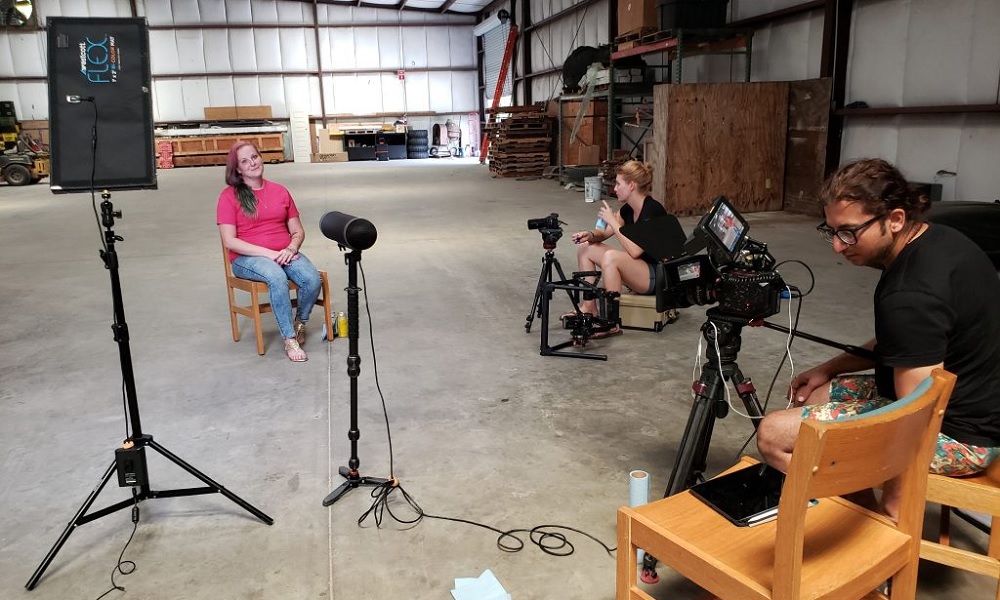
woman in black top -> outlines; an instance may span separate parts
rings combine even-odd
[[[617,170],[614,192],[622,206],[616,211],[604,200],[597,216],[606,224],[603,228],[574,233],[572,239],[577,245],[578,271],[601,271],[604,289],[609,292],[620,292],[623,283],[635,292],[641,294],[652,294],[655,277],[654,259],[620,231],[621,227],[667,214],[663,206],[649,195],[652,179],[652,166],[633,159],[620,166]],[[580,306],[581,311],[593,315],[597,313],[596,300],[584,300]],[[621,328],[617,324],[607,332],[594,333],[591,338],[599,338],[622,334]],[[612,238],[616,239],[621,249],[615,248],[604,243]]]

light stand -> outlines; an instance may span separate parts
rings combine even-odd
[[[386,478],[361,476],[358,469],[360,462],[358,455],[358,441],[360,434],[358,423],[358,389],[357,380],[360,373],[360,357],[358,353],[358,317],[359,305],[358,298],[360,289],[357,285],[357,276],[358,264],[361,259],[361,250],[353,249],[345,255],[345,261],[348,266],[348,284],[347,290],[349,353],[347,360],[347,372],[350,379],[350,428],[348,432],[351,448],[351,455],[347,466],[341,466],[337,472],[346,480],[323,499],[323,506],[330,506],[352,489],[362,486],[378,487],[389,482]],[[342,251],[346,249],[342,243],[338,245]]]
[[[105,249],[99,252],[110,274],[114,313],[113,334],[118,346],[129,420],[132,431],[123,448],[116,451],[116,457],[106,470],[99,483],[72,518],[25,586],[29,590],[34,589],[43,574],[76,527],[126,508],[137,506],[140,501],[153,498],[163,498],[220,493],[268,525],[273,524],[273,519],[190,465],[156,442],[151,435],[142,433],[129,341],[128,328],[125,319],[115,243],[124,239],[113,232],[114,218],[121,218],[121,211],[115,211],[110,199],[110,193],[106,191],[101,194],[101,222],[104,227]],[[152,490],[148,479],[144,449],[148,446],[204,483],[207,487],[164,490]],[[117,469],[120,487],[133,487],[133,497],[88,514],[91,506]]]

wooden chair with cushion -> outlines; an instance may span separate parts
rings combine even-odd
[[[227,290],[233,338],[234,342],[240,341],[240,333],[237,315],[242,315],[251,319],[254,329],[258,354],[264,356],[265,350],[261,322],[261,314],[272,312],[270,303],[266,298],[268,294],[268,287],[266,283],[239,278],[233,275],[227,249],[222,246],[225,269]],[[331,341],[335,338],[332,319],[332,304],[327,273],[320,269],[321,290],[316,302],[316,306],[322,306],[326,328],[326,340]],[[240,290],[249,294],[248,304],[237,304],[236,290]],[[298,286],[290,280],[289,287],[297,296]],[[297,306],[297,298],[292,297],[292,307]],[[261,294],[265,296],[265,301],[260,299]]]
[[[783,487],[776,520],[753,527],[737,527],[687,491],[635,508],[618,509],[617,600],[653,598],[637,586],[637,549],[643,549],[717,597],[728,600],[771,599],[777,600],[887,598],[875,589],[891,578],[892,600],[914,598],[928,469],[944,410],[955,381],[954,375],[938,369],[908,396],[884,408],[849,419],[832,422],[803,421]],[[898,524],[838,496],[872,487],[900,475],[902,495]],[[741,467],[757,462],[744,456]],[[807,507],[809,499],[819,499],[818,505]]]
[[[937,541],[922,540],[920,555],[923,559],[991,577],[996,580],[995,599],[1000,600],[1000,461],[993,461],[984,473],[969,477],[949,477],[933,474],[928,476],[927,500],[942,505],[940,528]],[[952,507],[985,514],[992,518],[986,553],[951,546],[949,520]]]

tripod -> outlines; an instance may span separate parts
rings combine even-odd
[[[175,455],[154,440],[152,436],[142,432],[129,344],[128,328],[125,319],[115,243],[124,239],[113,232],[114,219],[122,216],[121,211],[115,211],[108,191],[101,193],[101,215],[106,249],[99,252],[110,273],[114,313],[113,335],[118,347],[127,403],[127,410],[132,431],[123,448],[116,451],[116,458],[106,470],[99,483],[69,522],[56,542],[32,575],[25,587],[31,591],[76,527],[134,505],[133,519],[137,519],[138,502],[152,498],[164,498],[219,493],[249,512],[267,525],[273,524],[273,519]],[[207,487],[164,490],[151,490],[146,466],[145,449],[148,446],[204,483]],[[120,487],[133,487],[133,497],[88,514],[90,508],[117,469]]]
[[[364,476],[360,476],[357,442],[360,437],[358,425],[358,391],[357,380],[360,373],[360,357],[358,353],[358,331],[359,289],[357,285],[357,266],[361,259],[361,250],[352,250],[345,255],[345,261],[348,266],[348,285],[347,289],[348,311],[349,354],[347,360],[347,372],[350,378],[350,428],[348,434],[351,447],[351,455],[347,467],[341,466],[337,472],[346,480],[323,499],[323,506],[330,506],[352,489],[362,486],[376,487],[389,483],[390,479]],[[340,245],[341,251],[346,248]]]
[[[712,307],[706,312],[708,319],[701,328],[702,334],[707,343],[706,358],[699,380],[692,385],[696,395],[664,497],[678,493],[704,480],[708,450],[716,419],[724,418],[730,409],[726,398],[725,379],[733,382],[755,429],[763,413],[752,381],[743,375],[736,361],[741,344],[742,327],[747,324],[747,319],[728,315]],[[643,559],[641,580],[651,584],[658,580],[655,569],[658,560],[647,552]]]
[[[554,254],[556,243],[562,234],[562,229],[542,229],[543,247],[545,251],[542,261],[542,266],[531,307],[525,323],[526,333],[530,333],[531,327],[536,315],[544,320],[547,317],[543,313],[543,306],[542,302],[543,294],[550,293],[546,286],[553,282],[553,267],[558,274],[561,281],[567,279],[558,260]],[[571,301],[579,313],[578,304],[573,294],[567,291]]]
[[[725,417],[729,408],[726,398],[725,380],[732,380],[756,430],[763,411],[751,380],[743,375],[736,362],[737,355],[740,349],[742,328],[747,322],[745,318],[735,317],[724,314],[715,307],[707,311],[708,319],[701,329],[708,346],[706,350],[706,361],[699,380],[693,384],[695,398],[665,495],[669,496],[688,488],[702,480],[715,419]]]
[[[743,325],[762,326],[817,342],[863,358],[876,360],[875,354],[866,348],[839,343],[817,336],[761,320],[747,323],[746,319],[726,315],[716,308],[707,310],[708,319],[702,327],[702,333],[708,344],[706,351],[707,362],[703,367],[700,379],[693,384],[695,399],[664,497],[678,493],[702,481],[715,418],[725,418],[729,408],[725,395],[724,384],[725,379],[733,381],[756,431],[763,412],[751,380],[743,375],[735,361],[741,345],[741,333]],[[655,570],[657,559],[646,552],[642,567],[642,580],[652,584],[658,580]],[[714,340],[718,340],[718,352],[715,347]]]

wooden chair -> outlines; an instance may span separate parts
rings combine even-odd
[[[251,319],[255,333],[258,354],[263,356],[265,352],[261,323],[261,314],[272,312],[269,300],[261,301],[260,294],[268,295],[268,287],[266,283],[239,278],[233,275],[227,249],[222,245],[230,316],[234,343],[240,340],[240,333],[237,315],[242,315]],[[326,339],[331,342],[334,338],[332,311],[332,301],[330,296],[328,274],[320,269],[321,290],[316,302],[316,306],[322,306],[326,328]],[[249,294],[249,304],[237,304],[235,290],[240,290]],[[290,280],[289,287],[297,296],[298,286]],[[297,307],[297,298],[292,297],[292,306]]]
[[[994,461],[985,472],[971,477],[949,477],[933,474],[928,475],[927,500],[942,505],[940,528],[937,542],[926,540],[921,541],[920,558],[975,573],[986,575],[996,580],[995,599],[1000,600],[1000,461]],[[992,518],[986,553],[963,549],[950,546],[949,519],[952,507],[959,508],[986,514]]]
[[[617,600],[653,599],[637,586],[636,549],[643,549],[717,597],[728,600],[771,599],[777,600],[887,598],[875,589],[892,578],[892,600],[914,598],[928,469],[944,410],[956,377],[938,368],[908,396],[882,409],[837,422],[803,421],[783,488],[776,520],[753,527],[736,527],[687,491],[635,508],[618,509]],[[872,487],[900,475],[902,495],[898,524],[837,496]],[[806,507],[809,499],[821,499],[816,506]],[[743,466],[757,462],[745,456]]]

